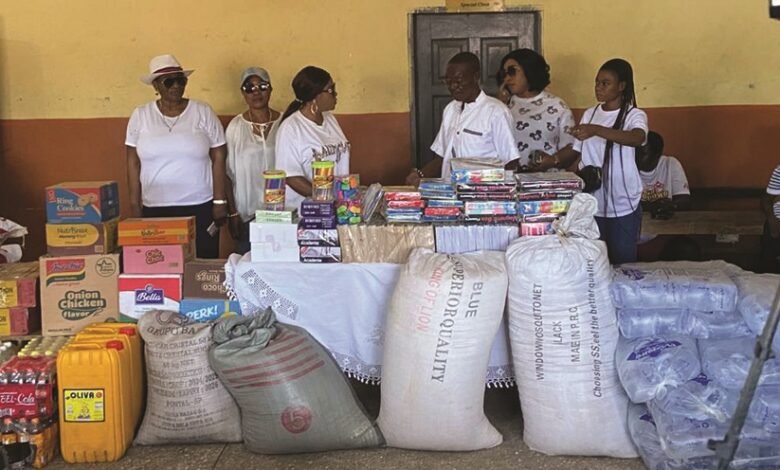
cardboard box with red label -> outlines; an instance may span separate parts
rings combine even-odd
[[[46,206],[47,222],[52,223],[98,223],[114,219],[119,216],[119,208],[118,185],[116,181],[94,181],[90,182],[64,182],[46,188]]]
[[[37,296],[37,290],[39,275],[39,270],[38,263],[34,262],[22,263],[0,264],[0,308],[21,307],[34,307],[38,305]]]
[[[186,245],[157,245],[123,246],[123,272],[126,274],[182,274],[184,271],[185,263],[194,257],[194,252],[193,247],[190,243]]]

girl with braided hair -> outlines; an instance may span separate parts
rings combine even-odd
[[[580,159],[579,167],[592,166],[602,169],[601,187],[592,192],[598,201],[598,210],[596,218],[602,238],[606,243],[611,264],[619,264],[636,261],[642,214],[640,203],[643,186],[635,158],[635,149],[645,143],[648,130],[648,121],[645,112],[637,108],[632,66],[624,59],[611,59],[602,65],[595,80],[595,94],[599,104],[585,111],[579,124],[571,129],[571,134],[577,139],[571,151],[561,157],[560,167],[568,167],[579,155]]]

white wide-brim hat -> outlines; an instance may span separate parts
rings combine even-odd
[[[141,81],[150,86],[155,79],[163,75],[178,73],[183,73],[187,77],[193,73],[194,69],[184,70],[174,56],[170,54],[166,54],[152,58],[149,65],[150,74],[141,77]]]

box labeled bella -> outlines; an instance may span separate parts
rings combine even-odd
[[[85,327],[93,323],[119,319],[118,289],[117,284],[119,273],[119,254],[58,257],[44,256],[39,259],[41,282],[41,314],[43,335],[59,336],[76,334]]]
[[[192,244],[186,245],[171,245],[123,246],[123,272],[126,274],[183,274],[185,263],[194,256],[194,250]]]
[[[46,188],[46,204],[47,222],[52,223],[98,223],[111,220],[119,216],[119,207],[118,184],[114,181],[88,181],[84,182],[64,182]]]
[[[147,245],[178,245],[195,243],[195,217],[165,217],[163,218],[134,218],[122,220],[119,224],[118,233],[118,244],[122,246]]]
[[[119,278],[119,308],[121,320],[135,322],[149,310],[170,310],[178,312],[180,307],[182,279],[180,275],[172,274],[121,274]]]
[[[0,264],[0,308],[21,307],[34,307],[38,305],[37,297],[39,274],[39,264],[35,262]]]
[[[117,228],[119,220],[115,219],[104,223],[90,224],[46,224],[46,231],[47,251],[49,255],[56,256],[95,254],[107,254],[115,251],[117,244]]]
[[[227,299],[226,289],[224,285],[225,279],[225,259],[195,259],[185,264],[183,280],[183,297],[188,298],[213,299]]]

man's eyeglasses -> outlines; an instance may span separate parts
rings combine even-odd
[[[269,83],[252,84],[253,83],[245,83],[241,88],[242,91],[247,94],[251,94],[257,91],[264,92],[272,88]]]
[[[182,87],[186,86],[188,81],[187,77],[183,76],[179,76],[166,78],[161,82],[165,88],[171,88],[174,84],[178,83]]]

